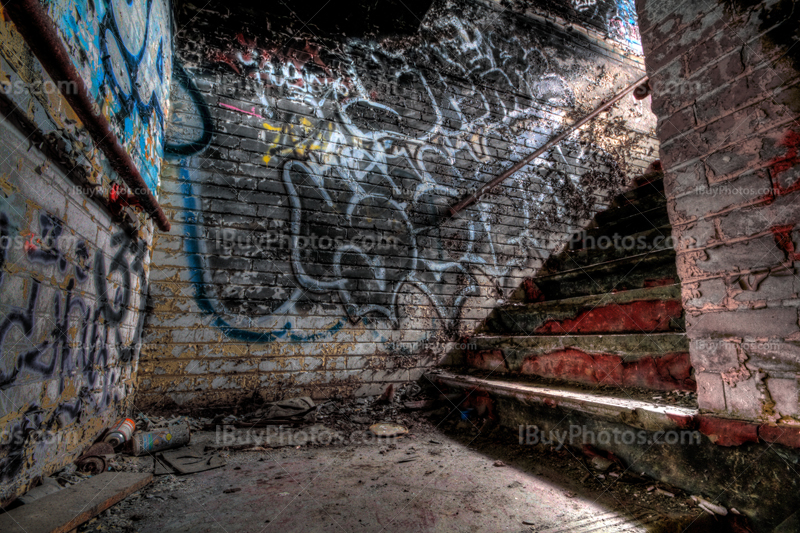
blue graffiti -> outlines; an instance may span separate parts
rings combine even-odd
[[[292,342],[307,342],[323,339],[341,330],[345,323],[344,319],[340,320],[324,332],[306,335],[291,334],[292,324],[288,320],[282,327],[272,331],[254,331],[231,326],[217,309],[211,296],[211,290],[205,280],[205,269],[201,253],[202,244],[198,229],[198,205],[191,181],[186,161],[182,160],[180,164],[180,174],[181,190],[184,200],[184,206],[186,213],[184,248],[187,255],[190,273],[190,280],[195,290],[195,299],[202,313],[215,317],[212,325],[220,330],[226,337],[244,342],[259,343],[268,343],[285,337]]]
[[[173,76],[180,87],[187,92],[200,116],[202,127],[202,134],[199,139],[185,143],[177,144],[166,142],[164,146],[164,151],[167,156],[191,156],[201,152],[210,144],[213,132],[211,113],[203,97],[200,93],[195,84],[181,63],[176,60],[173,67]]]
[[[205,266],[201,255],[202,241],[198,228],[199,220],[198,214],[199,208],[186,160],[182,159],[180,163],[180,182],[186,214],[184,248],[186,253],[190,271],[190,280],[194,286],[196,302],[203,313],[214,317],[212,324],[228,338],[245,342],[260,343],[268,343],[284,337],[292,342],[307,342],[325,338],[337,332],[344,326],[345,322],[341,320],[324,332],[307,335],[299,335],[291,333],[292,323],[287,321],[282,327],[272,331],[253,331],[232,326],[217,309],[211,296],[212,290],[205,281]],[[164,148],[166,156],[181,156],[186,157],[198,154],[207,148],[213,138],[213,128],[210,110],[204,98],[182,65],[175,61],[173,75],[180,87],[188,93],[201,119],[202,133],[199,139],[180,144],[166,143]]]
[[[164,120],[163,108],[167,103],[159,97],[157,86],[165,84],[164,71],[164,40],[169,38],[157,26],[165,14],[159,13],[163,2],[147,0],[146,5],[140,0],[129,1],[111,0],[100,26],[100,41],[104,68],[109,80],[113,81],[125,115],[136,110],[144,123],[149,123],[153,113],[162,125]],[[145,28],[139,28],[136,20],[144,16]]]

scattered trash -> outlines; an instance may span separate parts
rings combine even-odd
[[[493,466],[498,467],[503,467],[507,466],[504,462],[500,460],[496,460],[493,464]]]
[[[712,503],[705,499],[699,496],[691,496],[691,499],[697,503],[700,508],[713,515],[714,514],[722,516],[726,516],[728,513],[728,511],[725,507]]]
[[[244,428],[261,427],[272,425],[295,425],[316,422],[318,408],[310,397],[300,397],[269,403],[264,407],[254,411],[241,418],[217,416],[213,421],[214,424],[226,424]]]
[[[395,395],[395,391],[394,384],[389,384],[386,388],[384,392],[378,399],[375,403],[386,403],[390,404],[394,399]]]
[[[124,419],[117,421],[117,423],[109,429],[103,440],[115,448],[129,441],[131,438],[136,428],[136,424],[135,421],[129,418],[124,418]]]
[[[404,435],[408,433],[408,429],[405,427],[398,424],[388,423],[378,423],[373,425],[369,429],[373,434],[379,437],[396,437]]]
[[[206,452],[199,447],[187,447],[177,450],[167,451],[156,455],[155,460],[157,464],[161,464],[163,473],[191,474],[222,467],[227,463],[219,454]]]
[[[189,443],[191,436],[189,425],[186,420],[182,420],[179,424],[171,425],[166,428],[146,433],[138,432],[133,435],[132,446],[133,455],[137,456],[179,447]]]
[[[108,470],[108,459],[115,454],[113,447],[108,442],[101,442],[93,445],[82,455],[75,461],[78,470],[92,474],[97,474]]]

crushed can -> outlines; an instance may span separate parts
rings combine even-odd
[[[135,421],[129,418],[125,418],[116,422],[108,432],[104,438],[104,442],[108,443],[115,448],[129,441],[131,438],[135,430]]]
[[[157,429],[150,432],[140,432],[135,434],[132,439],[132,452],[134,456],[139,456],[179,447],[189,443],[191,434],[188,420],[184,420],[180,422],[165,428]]]

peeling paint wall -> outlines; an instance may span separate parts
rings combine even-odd
[[[648,70],[653,88],[652,110],[659,118],[658,132],[683,291],[692,363],[697,372],[700,407],[706,411],[747,420],[796,424],[800,418],[797,377],[800,367],[798,312],[800,305],[796,247],[800,217],[800,183],[798,179],[800,136],[797,120],[800,109],[797,36],[798,14],[796,2],[730,0],[707,3],[641,0],[637,3]]]
[[[169,108],[169,94],[172,76],[172,23],[170,2],[165,0],[56,0],[47,3],[48,12],[55,23],[77,69],[86,83],[101,112],[108,120],[121,143],[126,148],[151,191],[156,195],[164,146],[164,130]]]
[[[282,17],[264,9],[234,12],[221,1],[199,9],[187,3],[179,12],[176,63],[182,63],[172,91],[171,123],[168,129],[172,158],[162,173],[162,201],[175,230],[156,237],[150,291],[153,309],[147,318],[137,403],[153,407],[223,407],[251,397],[268,399],[303,393],[316,396],[376,394],[389,383],[418,378],[504,299],[580,226],[657,156],[648,106],[631,98],[548,153],[454,219],[447,219],[447,207],[547,141],[552,135],[643,75],[641,60],[613,31],[555,25],[545,9],[523,15],[490,3],[442,0],[420,13],[411,31],[389,10],[371,27],[381,12],[364,8],[358,37],[340,35],[337,10],[319,13],[306,28],[296,20],[314,17],[313,9]]]
[[[4,89],[0,95],[0,160],[0,504],[4,504],[38,483],[39,479],[67,465],[121,415],[130,412],[134,389],[153,227],[143,216],[129,211],[124,218],[109,211],[106,200],[112,183],[120,181],[96,147],[53,81],[46,74],[11,23],[0,17],[0,81]]]

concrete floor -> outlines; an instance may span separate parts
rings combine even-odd
[[[514,446],[508,433],[504,439],[477,438],[469,432],[447,434],[420,423],[405,437],[381,442],[371,441],[343,446],[304,446],[228,453],[226,467],[189,476],[160,475],[155,482],[82,527],[79,531],[144,532],[275,532],[280,533],[360,531],[369,532],[561,532],[684,531],[684,526],[670,525],[666,517],[682,517],[684,524],[705,517],[684,497],[669,498],[648,493],[645,484],[586,481],[586,465],[563,450],[559,453],[536,447]],[[193,441],[213,443],[214,433],[195,434]],[[151,463],[145,459],[143,469]]]

